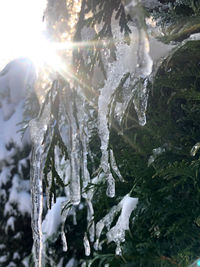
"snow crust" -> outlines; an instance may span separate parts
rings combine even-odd
[[[59,197],[56,199],[56,203],[54,203],[51,209],[49,209],[42,223],[42,229],[44,241],[48,239],[47,238],[52,236],[53,234],[57,232],[59,225],[60,227],[61,221],[61,214],[62,202],[64,202],[66,201],[66,197]]]

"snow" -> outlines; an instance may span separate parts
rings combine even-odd
[[[19,259],[20,257],[19,253],[15,252],[13,256],[13,259]]]
[[[21,139],[21,135],[18,131],[22,128],[18,123],[22,122],[23,118],[24,103],[25,99],[29,93],[33,93],[34,89],[34,85],[36,78],[36,73],[33,65],[30,60],[24,58],[20,58],[13,61],[8,64],[0,73],[0,123],[1,127],[0,134],[0,162],[4,160],[8,160],[12,156],[14,152],[11,148],[10,152],[6,147],[10,142],[14,142],[21,150],[24,145]]]
[[[29,267],[29,257],[27,255],[27,257],[23,259],[22,264],[23,262],[24,267]]]
[[[108,214],[96,224],[96,241],[94,245],[95,250],[101,250],[101,246],[100,239],[104,227],[106,227],[108,232],[106,234],[108,242],[110,242],[114,241],[117,245],[116,252],[117,255],[121,255],[121,251],[120,244],[125,241],[125,231],[129,229],[129,222],[130,216],[132,212],[136,207],[139,199],[130,197],[127,193],[123,198],[118,204],[118,205],[112,207]],[[121,211],[120,215],[114,227],[110,228],[113,221],[120,211]]]
[[[5,262],[7,260],[7,256],[0,256],[0,263],[3,262]]]
[[[36,74],[35,69],[32,63],[29,59],[24,58],[20,58],[12,61],[8,64],[6,66],[1,72],[0,75],[0,93],[2,96],[7,98],[9,95],[9,99],[10,103],[15,104],[15,105],[21,101],[21,99],[23,99],[27,93],[27,89],[32,90],[30,91],[34,92],[34,85],[36,78]]]
[[[8,202],[6,203],[6,207],[4,213],[5,215],[11,211],[12,209],[12,203],[15,204],[17,204],[18,210],[19,210],[21,214],[25,215],[25,213],[31,214],[31,204],[30,193],[26,191],[27,189],[27,182],[23,183],[18,175],[16,175],[18,174],[14,175],[12,182],[12,187],[10,188],[10,192]],[[25,183],[25,187],[24,185]]]
[[[0,188],[1,186],[6,184],[11,174],[11,168],[7,167],[3,167],[0,174]]]
[[[52,208],[49,210],[48,211],[46,216],[42,223],[42,229],[44,240],[45,240],[49,237],[50,237],[55,233],[57,232],[59,225],[60,227],[61,221],[61,214],[62,202],[64,202],[66,201],[66,197],[58,197],[55,204],[53,204]]]
[[[12,142],[16,142],[14,143],[21,149],[23,145],[21,139],[21,135],[18,131],[20,130],[20,126],[16,124],[22,121],[23,117],[23,101],[21,101],[10,114],[9,118],[5,117],[8,113],[8,111],[6,114],[6,110],[1,107],[0,110],[0,125],[2,125],[0,132],[0,141],[1,139],[0,146],[0,161],[7,160],[11,157],[12,157],[14,153],[14,149],[8,150],[6,147],[6,145]]]
[[[116,225],[112,228],[111,228],[107,234],[108,243],[113,241],[117,244],[116,253],[117,255],[121,255],[122,251],[121,253],[120,243],[124,242],[125,240],[125,231],[128,230],[129,230],[129,222],[130,216],[133,210],[135,209],[138,202],[138,200],[137,198],[133,198],[128,195],[126,195],[120,203],[121,207],[121,213],[117,221]]]
[[[14,226],[15,222],[15,218],[13,216],[9,217],[9,218],[7,222],[6,229],[6,231],[7,233],[9,228],[14,231],[15,229],[15,224]]]
[[[14,262],[10,262],[7,267],[16,267],[16,264]]]

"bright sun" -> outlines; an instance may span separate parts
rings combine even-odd
[[[43,14],[46,4],[46,0],[6,0],[4,1],[0,1],[0,27],[1,41],[0,64],[4,64],[6,62],[15,58],[22,57],[27,57],[31,59],[36,66],[41,66],[45,62],[51,65],[58,66],[56,65],[60,64],[58,56],[56,56],[56,46],[45,39],[43,32],[45,30],[45,26],[42,20]]]

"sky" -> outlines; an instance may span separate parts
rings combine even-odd
[[[0,66],[14,58],[22,56],[34,57],[38,50],[41,42],[42,36],[42,31],[44,31],[45,26],[42,21],[43,13],[46,4],[46,0],[0,0],[0,50]]]

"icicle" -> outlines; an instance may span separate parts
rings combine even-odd
[[[44,163],[46,158],[45,147],[48,146],[48,139],[47,143],[43,144],[44,135],[46,132],[48,124],[50,120],[50,105],[46,105],[44,109],[43,113],[39,119],[35,119],[30,122],[30,131],[31,137],[33,144],[32,156],[31,163],[32,161],[31,170],[31,185],[32,207],[32,223],[33,237],[34,243],[33,247],[35,262],[36,267],[41,267],[42,261],[42,222],[43,200],[43,188],[42,184]]]
[[[68,216],[71,206],[69,204],[69,201],[63,201],[61,207],[62,205],[61,221],[61,237],[63,245],[63,251],[65,251],[65,253],[68,249],[66,237],[65,233],[64,229],[65,230],[64,228],[67,216]],[[67,206],[68,204],[68,207],[65,206]]]
[[[115,196],[115,181],[111,173],[110,173],[107,178],[107,188],[106,192],[107,196],[111,197],[111,198]]]
[[[82,197],[86,198],[87,210],[87,228],[89,236],[89,241],[94,242],[95,231],[94,218],[94,211],[92,201],[94,193],[94,188],[88,188],[88,186],[91,181],[89,172],[87,166],[87,161],[89,146],[88,147],[89,139],[92,135],[92,131],[94,127],[94,125],[90,125],[90,120],[91,112],[94,112],[93,111],[90,106],[89,107],[86,100],[78,99],[77,101],[83,100],[81,101],[84,103],[78,103],[78,107],[82,107],[78,109],[77,115],[79,124],[80,135],[80,138],[82,146],[81,170],[82,188]]]
[[[74,115],[74,111],[75,107],[74,107],[72,99],[74,98],[73,93],[69,87],[65,89],[65,93],[64,100],[66,101],[65,106],[66,114],[69,126],[69,141],[67,145],[67,147],[69,154],[71,178],[70,179],[70,191],[71,201],[73,205],[78,205],[80,202],[81,197],[80,190],[80,165],[81,149],[81,145],[80,140],[79,131],[77,123],[77,119]]]
[[[31,182],[31,186],[32,208],[32,218],[31,216],[32,223],[33,239],[34,241],[33,248],[35,260],[35,267],[42,267],[42,223],[43,201],[43,186],[42,186],[44,174],[43,173],[45,163],[48,151],[49,146],[51,142],[54,128],[54,121],[51,116],[51,105],[57,94],[57,89],[58,85],[56,81],[55,81],[52,86],[51,90],[48,96],[47,102],[39,114],[38,118],[31,120],[29,124],[30,128],[31,142],[32,140],[33,145],[31,163],[31,176],[30,174]],[[51,102],[49,97],[49,96],[51,97]]]
[[[83,242],[84,241],[85,255],[88,256],[90,255],[91,251],[89,241],[87,237],[87,235],[85,232],[84,238]]]
[[[73,225],[77,225],[76,211],[75,207],[73,205],[72,209],[71,213],[72,211],[73,221]]]
[[[41,161],[41,153],[39,149],[37,149],[33,152],[32,157],[32,162],[34,162],[32,168],[34,168],[34,174],[31,175],[31,185],[32,205],[32,226],[33,234],[34,246],[33,250],[34,250],[35,263],[36,267],[40,267],[41,266],[42,254],[42,221],[43,201],[43,195],[42,197],[43,192],[42,187],[41,164],[40,159]]]
[[[192,148],[190,153],[192,155],[190,156],[195,156],[198,151],[200,147],[200,142],[196,143]]]
[[[99,250],[101,249],[100,242],[99,244],[101,234],[104,227],[106,227],[108,231],[107,234],[107,238],[108,242],[110,242],[114,241],[117,245],[116,249],[116,253],[117,255],[121,255],[121,249],[120,244],[125,241],[125,231],[129,229],[129,222],[130,216],[132,212],[135,208],[138,202],[138,200],[139,199],[130,197],[128,193],[119,203],[118,205],[114,206],[108,214],[101,220],[97,223],[96,228],[96,241],[94,245],[95,250]],[[110,229],[110,227],[114,219],[120,211],[121,209],[121,213],[119,217],[115,226]]]
[[[138,118],[139,124],[143,127],[146,123],[146,113],[148,96],[149,92],[147,87],[148,81],[147,77],[151,74],[153,62],[150,56],[149,51],[149,41],[147,32],[145,28],[146,27],[145,20],[144,11],[139,4],[141,0],[124,0],[126,12],[134,18],[136,18],[136,20],[138,31],[138,38],[137,63],[135,73],[132,79],[133,87],[133,101]]]
[[[102,231],[104,227],[104,221],[99,221],[96,225],[96,242],[94,244],[94,249],[97,250],[101,250],[102,248],[100,245],[100,238]]]
[[[115,191],[114,186],[115,188],[115,182],[110,170],[109,163],[108,147],[109,137],[109,131],[108,126],[107,115],[109,111],[109,107],[108,106],[112,91],[109,94],[104,92],[104,88],[103,87],[102,92],[102,93],[99,98],[99,128],[98,126],[99,131],[99,135],[101,139],[101,149],[102,153],[101,162],[101,167],[104,173],[105,173],[105,177],[107,181],[108,185],[107,191],[106,192],[109,197],[114,197],[115,195]],[[110,90],[107,88],[106,88],[106,89]]]
[[[110,227],[114,219],[120,211],[120,203],[117,205],[112,207],[109,213],[96,224],[96,241],[94,245],[95,250],[101,250],[101,248],[100,239],[103,228],[106,227],[109,232],[110,228]]]
[[[112,169],[113,169],[120,180],[121,182],[125,182],[124,181],[123,177],[122,177],[120,172],[117,166],[114,155],[113,150],[110,149],[110,160]]]
[[[65,160],[65,164],[64,177],[64,182],[65,184],[69,184],[70,183],[71,175],[71,169],[70,162],[68,159],[66,162]],[[65,190],[65,194],[68,199],[72,199],[70,197],[70,190],[69,186],[67,186],[63,189]]]
[[[89,237],[91,242],[94,242],[95,231],[94,218],[94,211],[93,206],[91,200],[87,200],[89,199],[85,200],[87,201],[88,212],[87,215],[88,227]]]
[[[134,90],[134,94],[133,101],[136,112],[138,117],[138,121],[141,126],[144,126],[146,123],[146,115],[147,103],[149,92],[147,86],[148,81],[146,78],[144,81],[140,79],[141,80],[138,80],[135,86]]]
[[[120,203],[121,211],[121,213],[116,224],[113,228],[111,228],[107,234],[108,243],[114,241],[116,244],[117,245],[116,252],[117,255],[121,255],[121,251],[120,244],[125,241],[125,231],[129,229],[129,222],[130,216],[132,212],[135,208],[138,202],[138,199],[129,197],[129,195],[126,195],[122,200]]]
[[[47,174],[48,184],[47,186],[46,184],[46,192],[47,206],[49,210],[50,208],[51,207],[53,203],[53,199],[50,198],[51,193],[50,191],[50,187],[52,183],[52,172],[50,172]],[[51,204],[50,202],[51,200]]]

